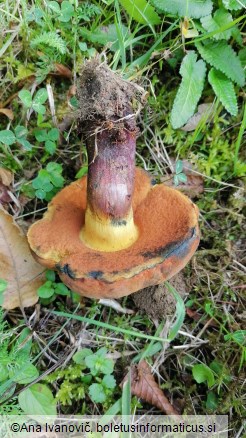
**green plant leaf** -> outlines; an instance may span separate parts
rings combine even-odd
[[[176,301],[175,321],[171,327],[169,333],[169,339],[172,340],[176,337],[184,321],[186,312],[184,302],[183,300],[175,288],[167,281],[166,280],[165,285],[169,291],[174,297]]]
[[[199,43],[196,44],[198,50],[203,59],[211,65],[223,73],[234,82],[241,86],[243,86],[245,82],[245,78],[244,71],[240,62],[239,58],[231,47],[224,41],[215,42],[211,41],[208,41],[203,44]]]
[[[50,191],[53,187],[50,183],[50,174],[45,169],[41,169],[38,174],[38,175],[32,182],[32,186],[36,189],[47,187],[50,185]]]
[[[47,298],[45,299],[52,297],[55,292],[55,290],[51,281],[46,281],[44,284],[37,289],[38,296],[41,298]]]
[[[54,141],[47,140],[45,143],[45,150],[51,155],[53,155],[55,153],[56,149],[56,143],[52,142]]]
[[[55,1],[49,1],[48,3],[47,1],[47,6],[53,11],[58,14],[60,14],[61,11],[59,3]]]
[[[177,175],[179,182],[184,183],[188,182],[187,181],[187,177],[186,174],[182,173],[180,173]]]
[[[49,140],[53,141],[57,141],[59,137],[59,129],[55,128],[52,128],[52,129],[48,131],[47,135]]]
[[[24,413],[30,415],[56,415],[56,403],[51,391],[46,385],[42,384],[34,384],[29,388],[20,393],[18,397],[19,404]]]
[[[55,32],[43,32],[43,33],[34,38],[31,43],[31,47],[44,46],[48,46],[57,50],[59,53],[64,54],[66,53],[66,42]]]
[[[32,107],[36,112],[40,114],[44,114],[46,110],[45,106],[42,104],[45,103],[48,97],[48,94],[46,89],[44,88],[40,88],[35,95],[32,103]]]
[[[12,145],[15,141],[16,143],[16,138],[13,132],[9,130],[4,130],[0,131],[0,143],[2,143],[9,146],[10,145]]]
[[[109,375],[105,375],[102,380],[102,385],[109,389],[112,389],[116,387],[116,382],[114,377],[110,374]]]
[[[10,378],[15,382],[21,384],[26,384],[30,383],[34,380],[39,376],[39,372],[37,368],[32,364],[28,362],[27,362],[23,364],[22,364],[21,368],[14,368],[9,374],[9,378]]]
[[[48,135],[46,130],[35,130],[35,137],[38,142],[43,142],[47,140],[48,139]]]
[[[150,25],[158,24],[161,22],[160,18],[151,5],[145,0],[119,0],[120,3],[127,12],[131,18],[132,18],[139,23]]]
[[[197,55],[194,51],[190,51],[184,58],[181,65],[180,72],[182,77],[182,81],[180,85],[176,96],[174,102],[173,107],[171,113],[171,123],[174,129],[179,128],[184,125],[187,121],[193,114],[199,99],[200,99],[204,84],[205,75],[206,71],[206,67],[204,61],[202,60],[197,61]]]
[[[88,356],[94,355],[93,354],[92,350],[87,348],[84,348],[78,351],[73,355],[73,359],[75,363],[83,365],[85,364],[85,358]]]
[[[54,282],[56,277],[56,273],[52,270],[47,270],[45,274],[47,280],[53,282]]]
[[[45,199],[46,195],[46,192],[42,189],[37,189],[35,192],[36,197],[42,200]]]
[[[76,173],[75,178],[81,178],[88,173],[88,166],[86,166],[88,165],[84,166]]]
[[[33,103],[45,103],[48,98],[48,94],[46,88],[40,88],[35,95],[33,101]]]
[[[8,370],[6,365],[0,363],[0,382],[2,382],[6,380],[7,380],[9,375]]]
[[[208,394],[206,402],[206,409],[208,410],[215,411],[217,409],[218,405],[218,398],[216,394],[212,391],[211,390]]]
[[[47,171],[52,174],[53,173],[61,173],[62,171],[62,167],[59,163],[51,162],[46,166]]]
[[[94,401],[96,403],[102,403],[106,400],[106,396],[105,391],[103,385],[97,383],[93,383],[89,388],[89,394],[93,402]]]
[[[216,95],[220,101],[226,109],[231,115],[236,116],[238,111],[237,100],[236,94],[234,88],[232,81],[226,77],[223,73],[213,68],[209,71],[208,79]]]
[[[183,164],[182,160],[177,160],[175,167],[175,173],[177,174],[181,172],[182,172],[183,168]]]
[[[33,146],[28,140],[24,138],[20,138],[19,140],[18,138],[18,143],[20,143],[26,151],[31,151],[33,147]]]
[[[193,376],[194,380],[198,383],[204,383],[206,382],[208,386],[209,387],[213,386],[215,382],[214,375],[214,374],[210,368],[204,364],[197,364],[193,366],[192,371]]]
[[[213,17],[210,15],[201,18],[201,23],[202,25],[208,32],[219,31],[221,27],[233,21],[233,19],[230,13],[228,13],[225,9],[221,8],[214,13]],[[213,37],[214,39],[219,40],[224,39],[228,40],[231,36],[232,32],[232,28],[231,28],[216,34]]]
[[[239,0],[241,1],[235,0],[222,0],[222,2],[225,7],[226,8],[230,10],[239,10],[246,6],[246,0]]]
[[[210,14],[212,10],[213,5],[211,0],[187,0],[189,1],[183,0],[153,0],[153,4],[158,10],[182,17],[200,18]]]
[[[17,125],[19,126],[16,126],[14,130],[15,134],[17,140],[19,140],[26,137],[28,133],[28,131],[26,127],[21,125]]]
[[[55,286],[55,293],[61,295],[65,296],[68,295],[69,295],[69,289],[64,285],[66,284],[61,283],[57,283]]]
[[[64,182],[64,178],[58,173],[52,173],[54,174],[50,174],[50,180],[55,187],[59,188],[63,186]]]
[[[64,22],[68,22],[71,18],[72,17],[74,12],[74,8],[73,7],[69,1],[63,1],[61,4],[61,11],[59,17],[58,16],[59,21]]]
[[[232,340],[242,345],[242,346],[246,344],[246,330],[239,330],[232,333],[228,334],[224,336],[225,341]]]
[[[25,107],[30,108],[32,104],[32,96],[29,90],[21,90],[18,94],[19,97],[21,101]]]

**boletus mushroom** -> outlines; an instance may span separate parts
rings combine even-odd
[[[190,199],[177,190],[155,182],[147,172],[135,166],[135,152],[137,131],[135,114],[142,95],[139,88],[111,71],[105,64],[96,59],[86,62],[82,70],[78,90],[79,112],[78,127],[86,143],[88,158],[88,175],[74,182],[59,192],[51,201],[43,218],[32,225],[28,232],[28,241],[35,259],[45,267],[57,270],[62,281],[75,292],[90,298],[116,298],[128,295],[141,289],[168,280],[185,266],[195,251],[199,243],[198,210]]]

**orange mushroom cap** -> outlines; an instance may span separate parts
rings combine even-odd
[[[84,296],[92,298],[118,298],[132,293],[146,287],[158,284],[170,278],[182,269],[187,263],[195,251],[199,243],[198,210],[190,199],[177,190],[167,187],[163,184],[155,184],[147,172],[137,168],[132,203],[134,222],[138,230],[138,238],[132,245],[124,249],[112,252],[105,252],[88,247],[81,238],[80,232],[85,222],[87,177],[83,177],[62,190],[53,198],[43,218],[31,226],[28,232],[28,241],[33,254],[37,261],[48,268],[57,270],[62,281],[74,291]],[[119,221],[112,225],[116,227],[125,226]]]

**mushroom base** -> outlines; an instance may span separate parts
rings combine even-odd
[[[59,192],[49,205],[48,210],[42,219],[31,226],[28,232],[28,241],[32,252],[36,260],[46,267],[57,270],[62,281],[74,291],[84,296],[95,298],[118,298],[153,285],[159,284],[173,276],[185,266],[195,251],[199,243],[198,210],[191,200],[177,190],[162,185],[153,185],[151,178],[146,172],[140,169],[136,169],[136,173],[132,205],[134,221],[138,230],[138,237],[132,245],[127,248],[112,252],[99,251],[86,246],[80,238],[80,232],[85,223],[86,199],[86,190],[87,180],[85,176]]]
[[[99,217],[91,211],[91,209],[87,207],[85,214],[85,223],[80,233],[80,237],[83,243],[88,247],[97,251],[110,252],[118,251],[130,247],[138,238],[138,229],[134,223],[132,209],[127,216],[118,220]]]

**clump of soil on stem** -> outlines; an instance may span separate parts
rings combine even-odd
[[[77,95],[79,103],[79,113],[78,117],[79,123],[79,132],[86,133],[89,131],[93,131],[99,127],[104,128],[110,128],[106,123],[111,123],[113,128],[119,129],[123,127],[131,131],[136,131],[135,119],[135,115],[132,109],[132,104],[134,100],[140,102],[141,98],[141,88],[130,82],[125,80],[119,75],[114,72],[107,66],[105,62],[101,62],[98,57],[85,63],[82,69],[77,91]]]

